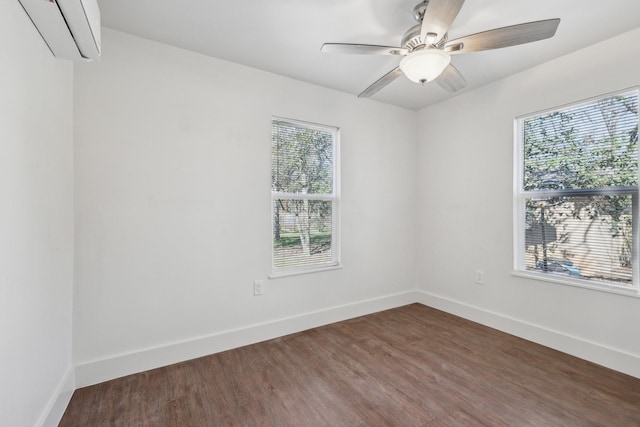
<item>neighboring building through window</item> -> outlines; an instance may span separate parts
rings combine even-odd
[[[638,89],[610,95],[564,107],[518,118],[516,122],[514,234],[515,238],[515,271],[530,276],[590,287],[637,294],[639,289],[638,274]]]
[[[271,182],[272,202],[272,233],[273,247],[272,264],[273,276],[294,274],[335,267],[339,265],[339,221],[338,138],[339,134],[337,128],[312,124],[287,119],[273,118],[272,123],[272,178]]]

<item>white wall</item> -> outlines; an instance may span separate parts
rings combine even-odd
[[[419,216],[421,220],[419,259],[419,288],[425,292],[426,302],[621,370],[640,377],[640,299],[515,277],[511,275],[512,268],[513,120],[517,116],[630,87],[640,85],[640,29],[553,61],[419,112]],[[476,269],[484,271],[486,284],[482,286],[474,284]]]
[[[0,7],[0,232],[0,426],[56,425],[73,388],[71,333],[73,266],[73,166],[72,63],[54,59],[39,34],[17,1],[1,1]]]
[[[427,302],[606,364],[639,375],[623,363],[640,358],[640,299],[511,277],[512,157],[512,124],[513,116],[640,84],[639,30],[458,97],[417,114],[110,31],[104,30],[104,58],[98,63],[77,65],[74,101],[72,64],[53,58],[17,2],[1,2],[0,7],[0,47],[3,63],[0,73],[0,195],[0,363],[0,425],[55,424],[73,388],[71,329],[73,266],[73,105],[75,100],[76,228],[75,357],[85,385],[101,378],[97,370],[111,367],[105,378],[317,324],[410,301],[414,267],[418,265],[419,284]],[[267,281],[266,296],[252,297],[251,281],[267,278],[270,262],[269,151],[271,114],[339,126],[342,130],[343,270]],[[473,284],[475,269],[485,270],[485,286]],[[567,340],[551,343],[547,330]],[[630,359],[609,360],[611,351]]]
[[[417,128],[416,113],[366,100],[105,29],[103,33],[103,57],[99,63],[78,65],[75,70],[76,270],[74,353],[78,368],[78,386],[271,336],[274,330],[232,343],[233,331],[293,317],[288,327],[277,329],[282,333],[408,301],[392,297],[414,288],[415,185]],[[270,271],[270,128],[272,115],[336,126],[341,128],[342,184],[342,256],[344,269],[266,281],[265,296],[252,296],[253,279],[266,279]],[[317,314],[336,308],[340,313],[332,317]]]

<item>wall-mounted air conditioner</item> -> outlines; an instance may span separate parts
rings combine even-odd
[[[38,30],[47,45],[55,57],[77,60],[86,60],[97,59],[100,55],[101,50],[100,31],[100,11],[96,0],[18,0]]]

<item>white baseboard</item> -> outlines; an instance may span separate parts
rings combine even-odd
[[[263,341],[348,319],[409,304],[416,302],[416,293],[411,291],[329,308],[222,332],[211,335],[167,345],[80,364],[76,366],[75,377],[77,387],[84,387],[128,375],[196,358]]]
[[[416,290],[329,308],[231,330],[193,339],[84,363],[77,365],[75,369],[75,387],[84,387],[128,375],[271,339],[344,320],[413,303],[420,303],[531,341],[636,377],[640,379],[640,357],[537,325],[423,291]]]
[[[457,301],[423,291],[416,291],[416,302],[447,312],[472,321],[566,353],[635,377],[640,378],[640,357],[566,334],[501,314],[489,311]]]
[[[37,427],[57,427],[71,399],[73,393],[76,387],[74,372],[74,368],[70,367],[65,374],[54,392],[36,424]]]

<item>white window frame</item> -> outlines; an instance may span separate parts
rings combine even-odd
[[[632,92],[640,93],[639,87],[633,87],[567,104],[516,117],[514,121],[514,137],[513,226],[513,275],[526,278],[606,292],[636,297],[640,298],[639,227],[640,223],[639,194],[639,186],[602,189],[548,190],[538,191],[525,191],[523,187],[524,181],[524,153],[523,124],[526,119],[533,117],[592,103],[599,100]],[[560,195],[566,196],[621,195],[632,195],[632,287],[592,280],[578,279],[567,276],[565,277],[526,269],[525,258],[526,198],[544,198]],[[640,167],[638,173],[640,184]]]
[[[272,127],[274,122],[284,122],[308,129],[331,133],[333,140],[333,186],[331,195],[278,192],[271,190],[271,270],[270,279],[318,272],[342,268],[340,258],[340,151],[340,129],[337,127],[281,117],[273,116],[271,121]],[[330,201],[332,205],[331,261],[326,263],[292,267],[284,267],[278,268],[274,266],[275,253],[274,212],[273,205],[276,200],[309,200]]]

